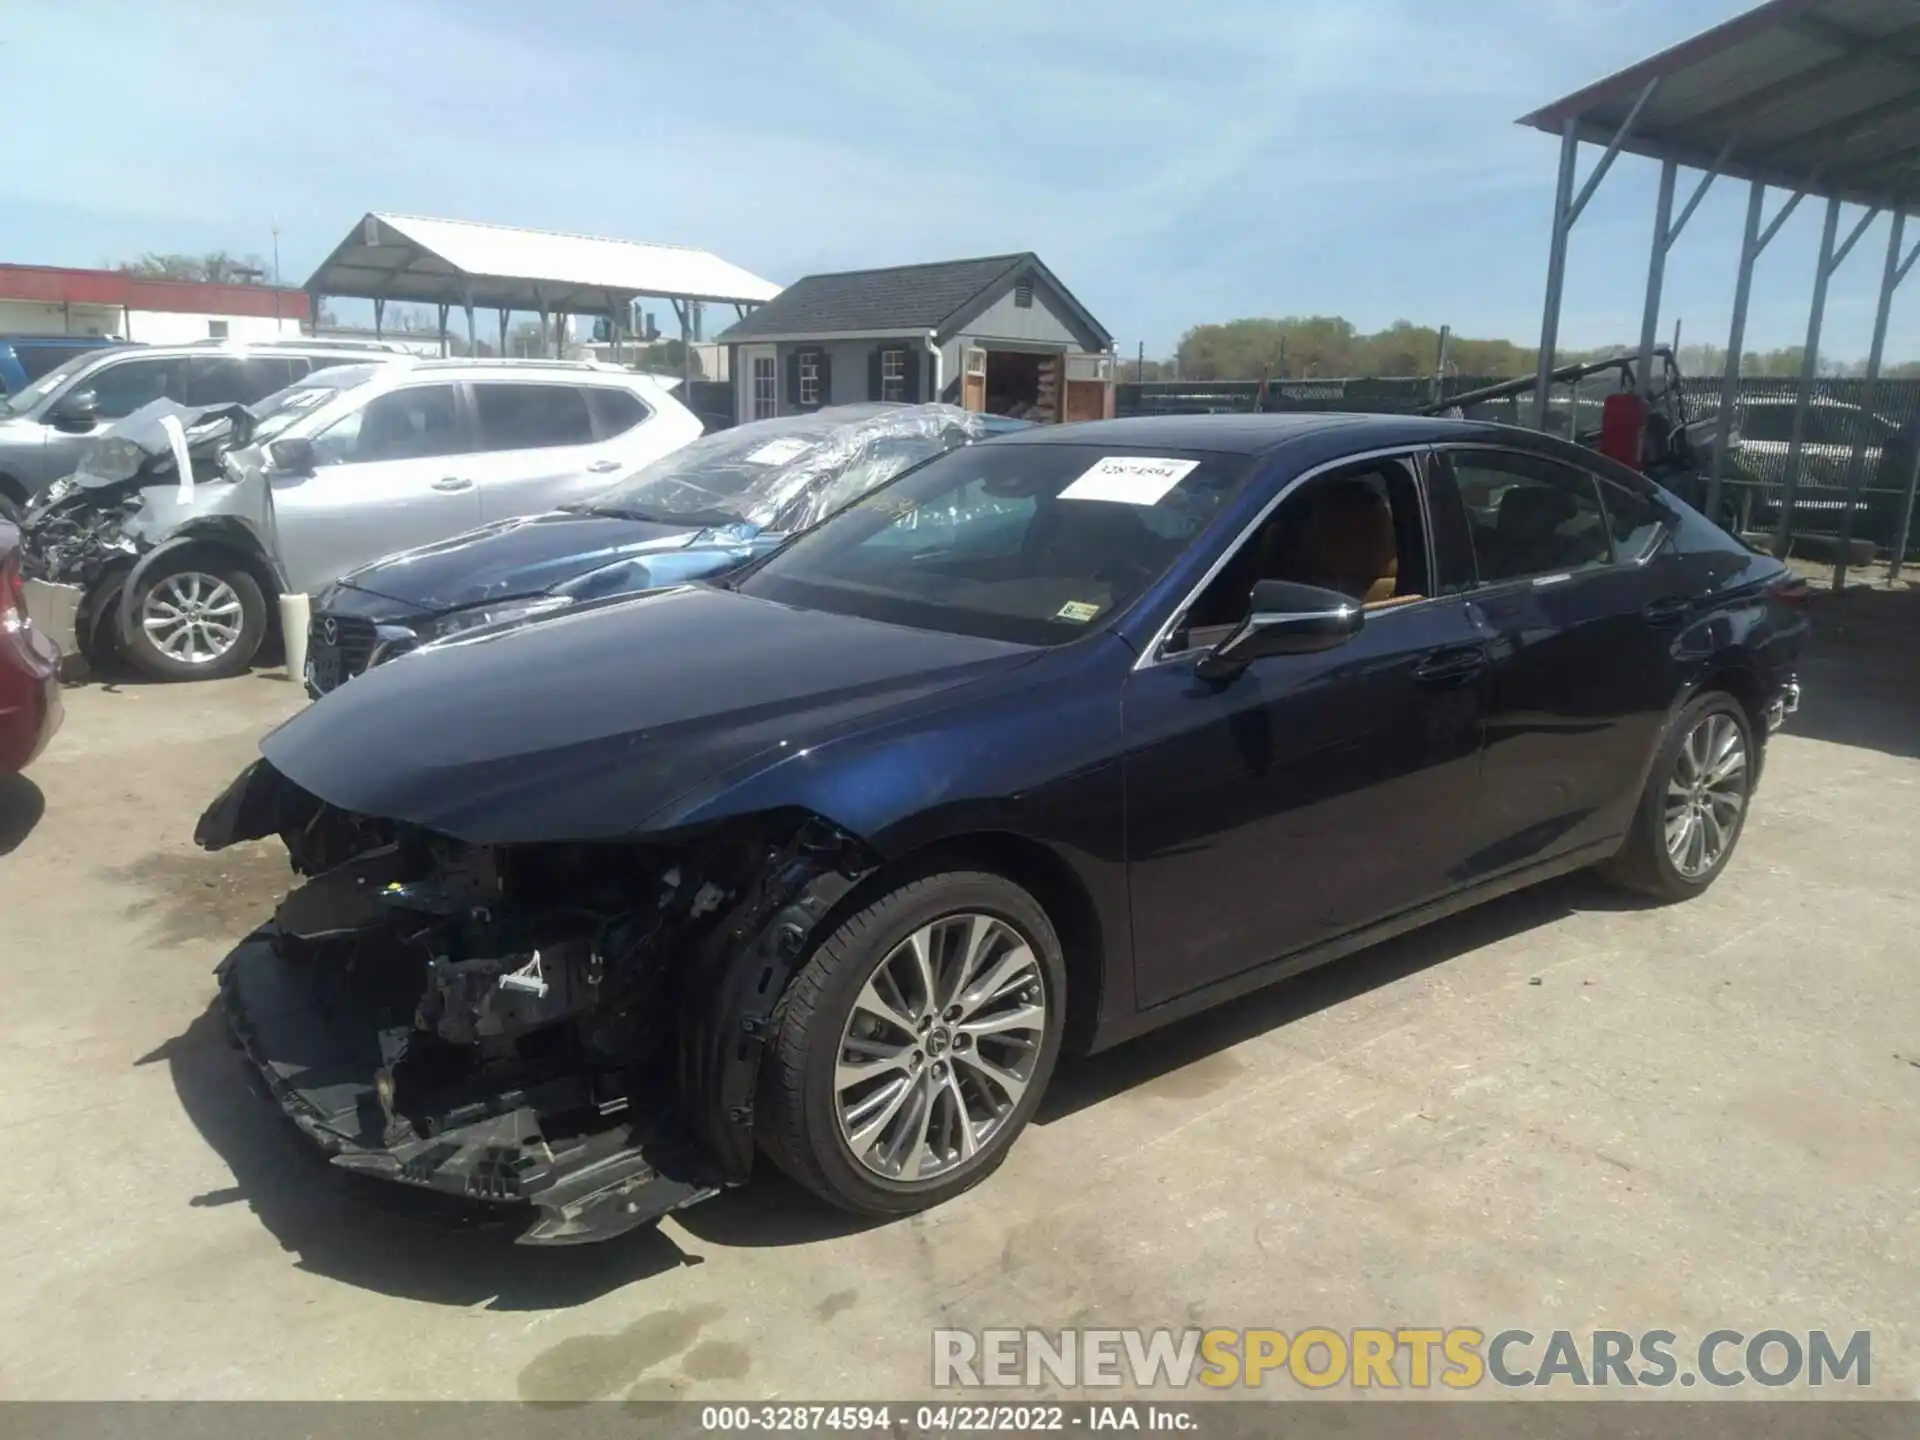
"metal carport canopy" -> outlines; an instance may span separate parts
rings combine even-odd
[[[1561,302],[1568,232],[1621,151],[1658,159],[1663,165],[1640,351],[1650,352],[1657,323],[1665,256],[1712,181],[1723,174],[1751,182],[1741,262],[1710,495],[1717,504],[1754,262],[1793,208],[1809,194],[1828,203],[1777,540],[1789,544],[1808,387],[1813,378],[1828,279],[1873,219],[1885,210],[1892,218],[1867,382],[1877,381],[1891,297],[1914,257],[1900,250],[1907,208],[1920,181],[1920,0],[1771,0],[1742,15],[1521,118],[1521,123],[1561,136],[1562,148],[1539,358],[1536,423],[1544,422]],[[1682,165],[1706,172],[1673,218],[1675,174]],[[1594,170],[1575,194],[1577,151],[1583,140],[1604,147]],[[1764,230],[1759,222],[1768,186],[1783,188],[1789,197]],[[1866,206],[1866,215],[1836,244],[1841,203]],[[1848,490],[1857,489],[1860,457],[1856,449]]]
[[[305,283],[310,294],[455,306],[598,315],[642,297],[750,305],[768,302],[781,288],[704,250],[373,211],[354,227]]]

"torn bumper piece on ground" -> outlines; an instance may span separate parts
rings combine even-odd
[[[766,1022],[811,929],[863,871],[862,847],[816,817],[794,811],[632,844],[472,845],[409,826],[339,811],[305,792],[263,761],[251,766],[203,816],[195,838],[209,850],[278,832],[305,881],[218,968],[222,1001],[235,1039],[281,1108],[341,1169],[528,1213],[522,1244],[575,1244],[610,1238],[745,1179],[752,1163],[752,1102]]]

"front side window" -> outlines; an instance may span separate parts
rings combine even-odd
[[[472,386],[482,449],[489,451],[521,450],[592,444],[593,426],[585,396],[580,389],[572,385],[481,381]]]
[[[374,462],[455,454],[466,449],[460,431],[454,388],[448,384],[405,388],[375,397],[360,408],[340,418],[313,439],[316,465]]]
[[[775,359],[770,356],[758,356],[752,360],[752,378],[753,416],[758,419],[773,418],[777,413],[777,371]]]
[[[1481,584],[1570,572],[1611,563],[1613,554],[1607,517],[1601,507],[1595,479],[1584,472],[1541,457],[1512,452],[1462,450],[1451,454],[1453,474],[1467,521]]]
[[[818,352],[808,351],[798,355],[798,404],[807,407],[817,406],[821,403],[820,388],[820,358]]]
[[[881,353],[881,389],[880,400],[888,402],[896,402],[905,400],[905,369],[906,351],[898,349],[888,349]]]
[[[287,387],[298,374],[297,362],[285,356],[243,356],[217,355],[196,358],[189,362],[186,403],[196,406],[229,403],[251,404]]]
[[[119,419],[162,397],[184,404],[187,396],[186,371],[188,362],[179,358],[142,358],[125,360],[102,367],[77,388],[82,391],[91,390],[95,396],[100,420]]]
[[[1180,558],[1243,487],[1257,463],[1243,456],[1180,451],[1117,456],[1097,445],[964,446],[857,500],[779,552],[742,582],[741,591],[777,601],[900,624],[1037,645],[1065,644],[1122,613]]]

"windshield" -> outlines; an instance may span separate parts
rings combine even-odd
[[[952,407],[933,405],[908,407],[849,406],[812,414],[751,423],[704,437],[644,467],[595,499],[587,508],[595,513],[698,526],[748,525],[786,530],[801,529],[908,467],[966,439],[977,428],[967,414]]]
[[[0,401],[0,410],[15,415],[25,415],[73,376],[106,354],[113,353],[109,347],[102,347],[76,356],[51,369],[35,381]]]
[[[868,495],[776,554],[739,584],[742,592],[786,603],[908,625],[1040,645],[1066,643],[1125,610],[1166,571],[1242,487],[1258,463],[1246,457],[1186,451],[1116,454],[1105,447],[1046,443],[976,445],[952,452]]]
[[[363,384],[378,372],[379,366],[365,364],[335,366],[319,371],[265,397],[249,407],[256,418],[251,444],[264,444],[279,435],[303,415],[309,414],[345,391]]]

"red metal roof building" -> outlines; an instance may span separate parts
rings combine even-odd
[[[0,264],[0,332],[107,334],[149,343],[170,343],[221,336],[243,338],[298,333],[310,319],[310,300],[305,290],[274,286],[150,279],[108,270]]]

